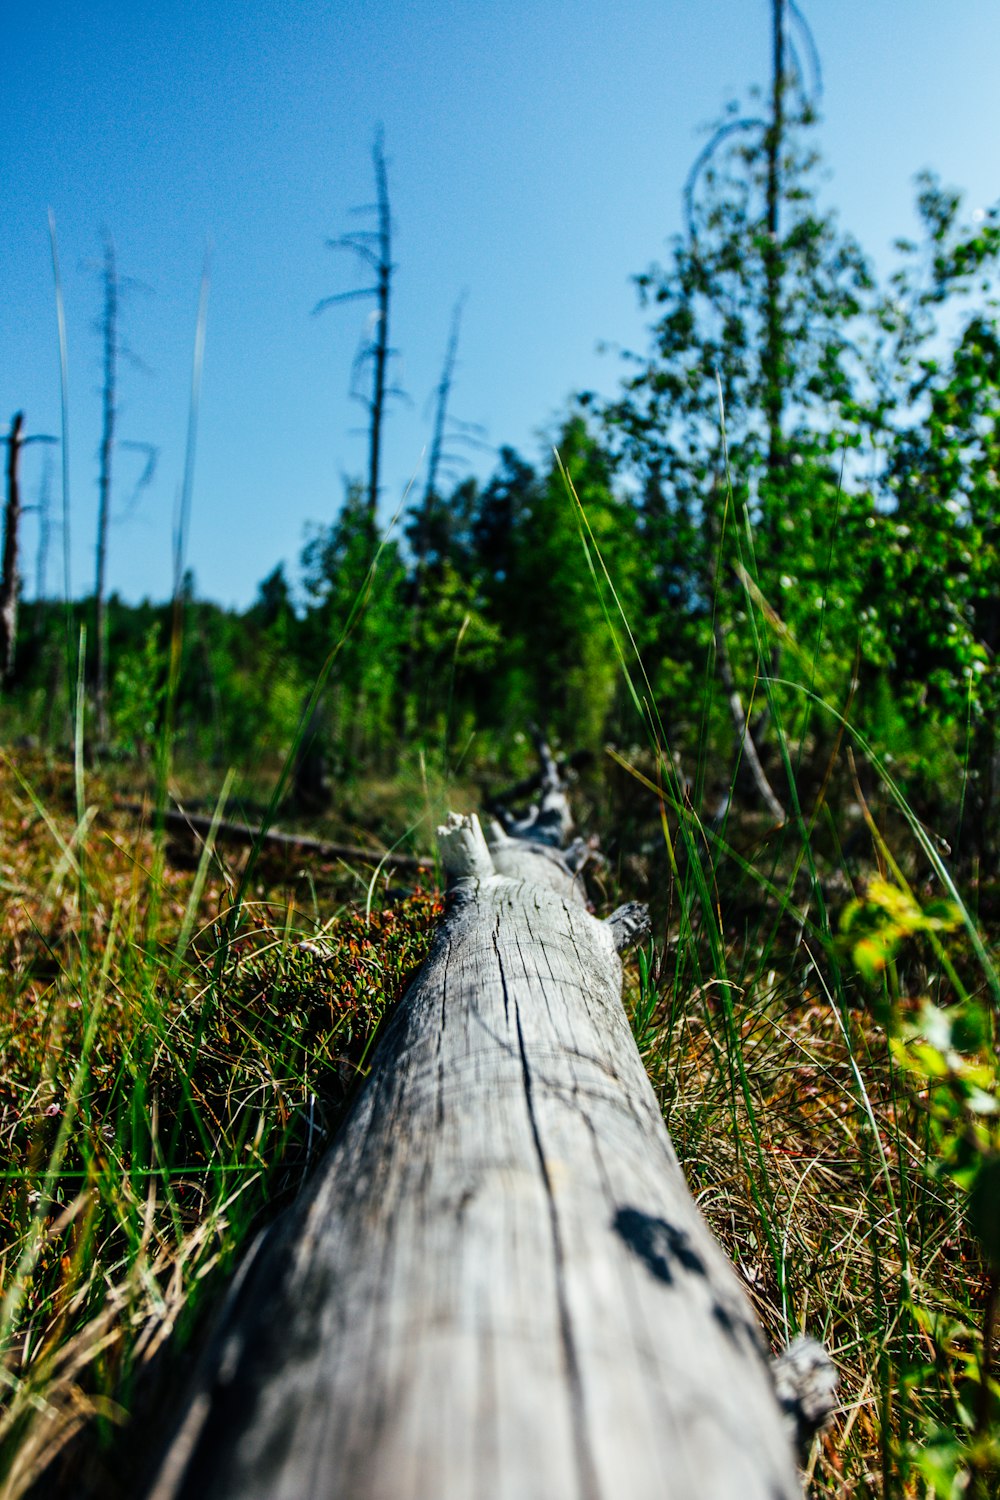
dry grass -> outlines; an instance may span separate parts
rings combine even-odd
[[[851,901],[879,872],[879,842],[856,854],[851,871],[817,859],[811,886],[796,855],[794,828],[784,850],[746,833],[743,853],[730,859],[720,846],[709,884],[711,902],[682,859],[663,926],[667,939],[628,994],[634,1027],[688,1181],[714,1232],[740,1271],[775,1351],[801,1331],[824,1342],[840,1370],[839,1413],[810,1456],[807,1487],[812,1496],[952,1496],[995,1493],[1000,1407],[995,1379],[983,1393],[983,1326],[992,1278],[968,1216],[969,1182],[945,1160],[949,1131],[966,1136],[969,1158],[991,1152],[986,1135],[974,1141],[956,1104],[945,1129],[941,1101],[924,1078],[902,1066],[897,1039],[918,1023],[928,996],[941,1011],[976,1006],[989,1018],[970,1058],[993,1097],[982,1101],[987,1117],[998,1101],[993,1009],[978,957],[960,931],[949,936],[949,954],[915,930],[902,942],[875,984],[866,984],[852,963],[851,939],[840,931]],[[822,893],[829,903],[824,928],[806,917],[809,899]],[[679,921],[685,889],[694,920]],[[670,881],[664,859],[653,883]],[[911,852],[910,866],[920,873],[919,851]]]
[[[205,850],[197,867],[172,864],[152,830],[115,811],[105,785],[90,781],[78,807],[71,766],[40,760],[18,765],[0,757],[0,877],[6,892],[0,936],[5,977],[0,995],[0,1137],[7,1166],[0,1198],[0,1314],[3,1337],[0,1494],[7,1500],[27,1492],[43,1472],[45,1493],[127,1494],[134,1475],[112,1435],[187,1341],[216,1281],[254,1228],[295,1191],[355,1088],[382,1016],[422,957],[439,903],[419,891],[392,905],[334,866],[255,879],[245,900],[234,900],[240,871]]]

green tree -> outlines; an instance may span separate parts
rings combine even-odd
[[[1000,638],[1000,539],[997,516],[1000,464],[1000,306],[995,281],[1000,252],[1000,206],[989,209],[972,224],[962,222],[960,196],[926,173],[919,180],[918,213],[923,233],[918,242],[899,242],[904,258],[882,303],[872,354],[872,397],[866,412],[875,449],[884,455],[879,477],[881,505],[866,583],[894,699],[917,721],[924,720],[965,762],[974,815],[967,823],[980,852],[996,839],[998,777],[996,723],[1000,705],[996,661]]]
[[[514,670],[507,673],[508,715],[521,728],[532,718],[567,743],[592,748],[601,744],[621,678],[615,643],[608,626],[618,614],[597,562],[592,570],[581,534],[581,521],[566,479],[567,475],[628,618],[636,617],[639,563],[632,507],[613,493],[611,461],[579,415],[567,420],[557,443],[558,457],[522,497],[517,520],[505,542],[503,589],[505,625]]]
[[[819,158],[811,142],[817,122],[812,90],[787,62],[785,5],[774,0],[774,71],[768,109],[759,117],[731,108],[694,164],[685,192],[686,229],[672,240],[670,259],[635,278],[642,305],[654,314],[648,351],[628,356],[632,369],[620,398],[602,409],[610,441],[637,479],[636,503],[662,605],[647,597],[647,613],[660,624],[650,651],[659,684],[686,680],[712,649],[731,654],[738,678],[775,668],[779,631],[764,662],[758,660],[740,568],[755,574],[763,597],[817,661],[850,658],[855,593],[850,559],[837,555],[838,540],[862,530],[872,498],[842,485],[845,455],[860,442],[852,406],[861,369],[853,338],[872,295],[872,276],[858,247],[819,201]]]
[[[499,626],[489,616],[483,588],[484,569],[472,536],[480,497],[476,481],[466,478],[445,497],[429,487],[419,509],[413,512],[407,534],[413,550],[414,562],[409,594],[410,628],[406,676],[407,728],[425,744],[442,744],[486,725],[492,683],[501,667]]]
[[[394,744],[401,662],[407,628],[404,604],[405,571],[396,542],[381,543],[367,495],[358,484],[351,484],[340,515],[331,527],[320,531],[308,542],[303,554],[304,582],[309,603],[302,627],[306,666],[314,676],[322,667],[330,652],[336,650],[328,691],[329,740],[350,768],[370,757],[386,760]]]

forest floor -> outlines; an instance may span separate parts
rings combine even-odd
[[[442,908],[433,873],[265,848],[253,862],[247,850],[157,831],[153,800],[144,815],[121,805],[143,800],[131,766],[98,773],[37,751],[0,755],[0,881],[4,890],[0,1003],[0,1134],[5,1162],[0,1209],[2,1380],[0,1497],[135,1494],[141,1456],[129,1437],[168,1402],[241,1247],[300,1187],[363,1076],[380,1023],[421,961]],[[939,894],[921,847],[888,854],[886,817],[855,801],[839,816],[780,831],[750,813],[710,828],[670,812],[651,765],[616,760],[585,774],[576,794],[581,823],[601,833],[607,864],[596,867],[590,894],[602,912],[622,898],[652,900],[655,942],[629,964],[625,1006],[693,1193],[741,1275],[775,1349],[801,1331],[825,1341],[841,1372],[840,1411],[808,1460],[812,1495],[956,1495],[995,1464],[996,1389],[984,1368],[982,1331],[994,1284],[969,1225],[963,1182],[944,1163],[966,1117],[941,1120],[941,1095],[908,1064],[906,1036],[931,999],[942,1015],[987,993],[979,958],[950,910],[928,928]],[[444,800],[475,807],[484,786],[432,787],[418,776],[359,780],[343,793],[342,810],[307,830],[329,840],[427,853]],[[176,790],[186,806],[211,814],[219,796],[193,770]],[[945,1068],[974,1067],[981,1095],[997,1086],[973,1040]],[[259,810],[252,789],[235,789],[225,813],[250,822]]]

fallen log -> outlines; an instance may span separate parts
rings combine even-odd
[[[628,905],[601,922],[588,912],[580,878],[553,842],[511,837],[494,825],[487,844],[476,818],[453,818],[438,834],[451,883],[448,910],[428,961],[393,1018],[361,1096],[309,1192],[271,1233],[245,1270],[151,1492],[151,1500],[617,1500],[788,1500],[801,1494],[783,1408],[796,1362],[786,1363],[780,1399],[761,1334],[738,1278],[700,1217],[683,1177],[621,1005],[621,951],[649,928],[644,908]],[[549,785],[538,808],[539,834],[551,841],[562,816]]]
[[[504,824],[507,811],[510,805],[529,796],[544,784],[546,773],[544,763],[541,768],[514,784],[483,798],[483,805],[487,813],[496,817]],[[590,765],[594,758],[593,752],[586,750],[578,750],[556,765],[561,780],[564,771],[574,771]]]

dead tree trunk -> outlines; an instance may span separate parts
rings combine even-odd
[[[782,307],[783,252],[780,239],[779,213],[786,128],[784,103],[785,83],[784,40],[786,0],[772,0],[772,85],[771,118],[765,133],[766,168],[766,231],[763,250],[765,281],[765,344],[762,356],[765,410],[768,430],[767,461],[768,476],[773,479],[784,463],[784,444],[782,423],[784,402],[783,350],[784,342],[784,313]]]
[[[374,340],[372,393],[370,405],[369,458],[369,482],[368,505],[370,516],[375,519],[378,506],[382,424],[385,404],[387,367],[389,352],[389,312],[392,269],[391,256],[391,224],[385,158],[380,135],[374,151],[377,193],[378,234],[377,295],[378,321]]]
[[[717,621],[713,628],[717,663],[729,705],[737,740],[739,754],[748,768],[756,790],[772,818],[779,824],[786,822],[786,814],[767,777],[751,729],[749,717],[746,713],[734,678],[724,629]]]
[[[452,818],[439,837],[451,884],[450,908],[429,959],[393,1018],[364,1091],[311,1190],[257,1253],[234,1293],[211,1357],[154,1485],[153,1500],[321,1500],[737,1500],[788,1500],[800,1494],[790,1443],[758,1327],[733,1270],[701,1219],[685,1183],[621,1006],[621,951],[648,927],[645,909],[630,905],[603,922],[588,913],[578,871],[585,849],[559,850],[567,817],[549,766],[533,825],[514,838],[495,827],[488,845],[475,818]]]
[[[0,573],[0,683],[7,685],[13,672],[16,645],[19,592],[18,537],[21,510],[19,484],[19,461],[22,444],[23,413],[17,412],[13,418],[7,442],[7,493],[4,511],[2,565]]]
[[[21,577],[20,562],[20,523],[24,508],[21,502],[20,475],[21,449],[32,443],[51,443],[55,440],[47,435],[24,436],[24,413],[18,412],[13,416],[10,433],[3,441],[7,447],[6,478],[6,496],[4,508],[2,554],[0,558],[0,685],[7,686],[13,674],[16,650]],[[43,514],[40,518],[40,554],[47,521]],[[35,596],[41,599],[41,586]],[[39,578],[44,578],[39,564]],[[39,509],[44,505],[40,498]]]
[[[380,129],[373,148],[377,198],[374,208],[377,225],[375,230],[353,231],[327,243],[331,248],[348,250],[360,258],[376,277],[374,285],[323,298],[314,309],[314,314],[341,302],[374,297],[376,304],[374,333],[361,346],[355,359],[351,392],[366,406],[369,416],[369,459],[367,489],[368,512],[374,522],[379,496],[382,435],[386,401],[391,392],[387,384],[389,360],[393,352],[389,343],[389,323],[393,265],[391,258],[391,215],[383,137]],[[372,365],[371,394],[366,396],[355,384],[370,360]]]
[[[107,737],[107,692],[108,680],[106,591],[107,552],[110,511],[112,464],[115,438],[118,341],[117,327],[119,292],[114,244],[110,237],[106,238],[103,276],[104,306],[101,328],[103,351],[102,424],[100,447],[98,488],[99,493],[95,580],[95,723],[98,742],[103,744]]]

